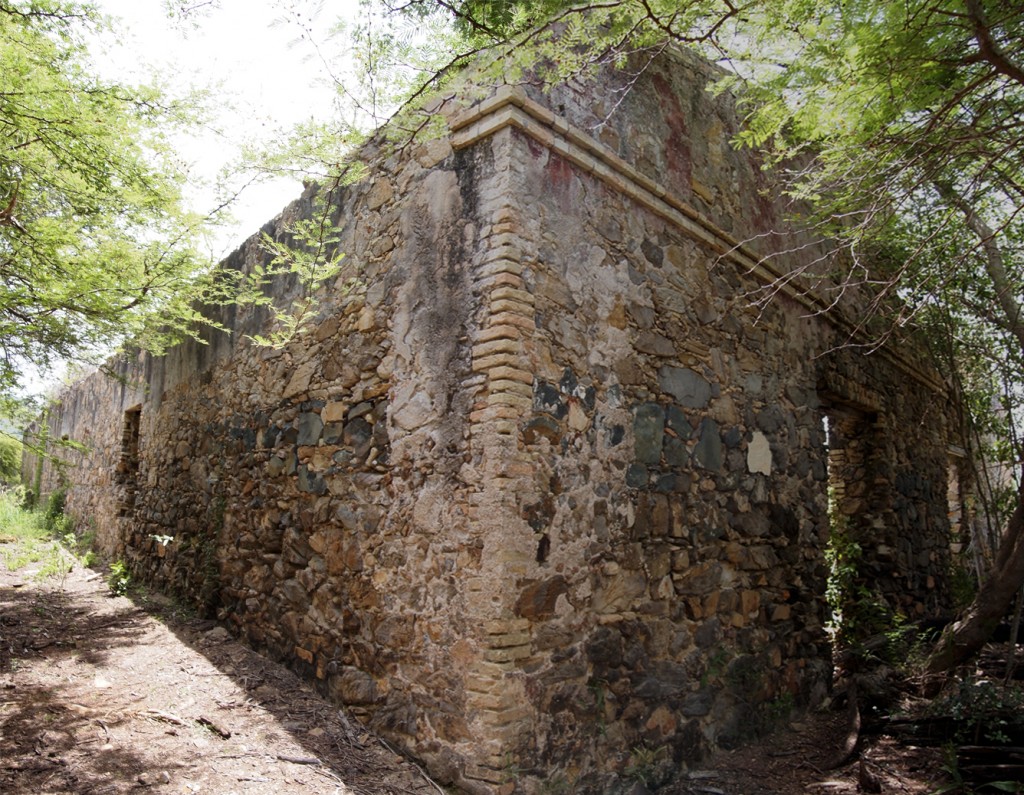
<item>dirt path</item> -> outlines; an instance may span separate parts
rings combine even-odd
[[[76,566],[63,583],[39,583],[28,570],[10,572],[0,561],[0,793],[208,793],[218,795],[267,793],[344,794],[438,793],[431,782],[281,666],[265,660],[232,639],[224,629],[173,614],[172,605],[147,598],[112,597],[101,575]]]
[[[259,656],[211,622],[197,621],[175,611],[173,603],[152,594],[113,598],[100,574],[76,566],[63,583],[37,581],[30,570],[9,571],[0,559],[0,794],[67,794],[153,793],[378,795],[443,793],[418,768],[389,751],[380,741],[320,697],[288,670]],[[828,771],[845,730],[841,714],[812,715],[762,743],[720,754],[659,792],[671,795],[843,795],[866,791],[865,774],[885,792],[918,795],[934,791],[941,774],[936,749],[909,749],[884,740],[863,751],[861,762]]]

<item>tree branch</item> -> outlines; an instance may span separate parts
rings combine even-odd
[[[965,4],[974,29],[982,57],[1000,73],[1024,86],[1024,68],[1014,62],[993,37],[991,31],[991,27],[985,16],[980,0],[965,0]]]

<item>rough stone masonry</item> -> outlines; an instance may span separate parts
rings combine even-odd
[[[837,518],[864,549],[863,570],[877,596],[912,617],[942,605],[948,554],[949,405],[941,384],[908,341],[866,355],[847,343],[861,308],[853,291],[831,312],[820,311],[832,299],[776,277],[815,260],[821,251],[785,232],[784,212],[755,156],[729,146],[738,124],[728,96],[710,95],[711,67],[666,54],[635,79],[614,71],[542,92],[528,85],[499,87],[474,106],[448,111],[449,134],[393,152],[366,147],[367,176],[341,192],[334,207],[345,269],[322,296],[316,323],[282,350],[257,346],[249,336],[267,331],[268,313],[257,308],[224,308],[204,344],[186,342],[162,357],[123,358],[113,364],[121,379],[95,374],[67,390],[50,414],[50,432],[89,446],[66,471],[69,510],[94,523],[102,550],[128,561],[134,576],[188,600],[273,657],[284,659],[377,731],[423,760],[433,776],[474,793],[609,792],[695,764],[710,747],[739,743],[791,708],[822,696],[831,673],[825,596],[830,484]],[[222,265],[247,271],[267,257],[255,236]],[[288,221],[312,212],[310,191],[264,230],[280,239]],[[283,306],[299,288],[283,278],[273,288]]]

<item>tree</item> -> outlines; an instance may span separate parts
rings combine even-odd
[[[22,453],[22,445],[20,441],[11,436],[0,432],[0,485],[10,485],[15,484],[20,480]]]
[[[913,319],[952,330],[952,353],[987,357],[989,370],[1008,379],[1006,408],[1012,412],[1023,391],[1024,341],[1024,6],[999,0],[791,0],[602,0],[581,4],[551,0],[381,0],[386,7],[405,15],[447,9],[463,38],[460,63],[488,45],[490,63],[512,72],[530,63],[536,77],[555,80],[634,54],[634,66],[670,42],[695,47],[732,71],[721,86],[736,88],[748,118],[738,144],[761,149],[782,178],[785,189],[811,211],[806,224],[831,245],[834,289],[841,290],[864,278],[861,263],[868,263],[883,333]],[[926,667],[939,672],[969,657],[984,642],[1024,582],[1024,484],[991,570],[972,604],[945,635]],[[1012,461],[1024,461],[1024,451],[1006,444]]]
[[[48,368],[54,361],[101,355],[126,338],[157,348],[199,320],[192,301],[211,292],[207,261],[194,247],[202,220],[185,211],[181,196],[183,173],[167,142],[170,131],[195,120],[196,104],[169,100],[153,87],[120,85],[100,78],[90,64],[85,38],[108,24],[92,6],[69,0],[0,0],[0,353],[0,397],[9,409],[28,368]]]

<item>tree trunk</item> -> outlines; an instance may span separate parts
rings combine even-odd
[[[971,658],[988,641],[999,622],[1006,614],[1014,598],[1024,582],[1024,478],[1022,478],[1015,509],[1007,524],[992,572],[979,589],[972,603],[955,622],[945,630],[925,665],[927,673],[942,673]]]

